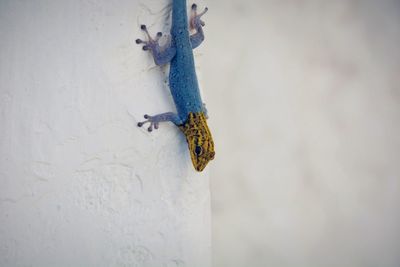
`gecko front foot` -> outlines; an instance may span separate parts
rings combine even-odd
[[[147,130],[150,132],[154,129],[158,129],[159,125],[160,122],[164,122],[169,121],[173,122],[176,125],[180,125],[183,123],[179,116],[178,115],[171,112],[166,112],[168,113],[164,113],[152,116],[145,114],[144,117],[147,120],[140,122],[137,123],[138,127],[142,127],[142,126],[147,123],[151,123]]]
[[[150,125],[147,130],[148,130],[150,133],[153,129],[154,126],[154,130],[155,129],[158,129],[159,125],[159,122],[156,120],[154,120],[154,117],[150,116],[147,114],[145,114],[144,117],[146,120],[147,121],[139,122],[137,123],[138,127],[142,127],[144,124],[149,123],[150,123]]]
[[[197,13],[197,6],[198,5],[194,4],[192,5],[192,9],[190,21],[190,25],[191,29],[196,30],[202,29],[201,28],[206,25],[205,24],[204,21],[201,20],[201,18],[208,10],[208,8],[206,6],[202,13]]]

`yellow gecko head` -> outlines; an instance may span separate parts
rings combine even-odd
[[[187,120],[180,128],[186,137],[192,161],[194,168],[198,171],[202,171],[206,166],[210,160],[214,159],[215,154],[214,147],[214,143],[212,138],[211,133],[206,122],[206,116],[201,112],[197,113],[190,113]]]

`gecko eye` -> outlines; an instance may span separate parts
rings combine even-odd
[[[200,146],[196,146],[195,151],[195,152],[197,156],[201,155],[202,151],[202,148]]]

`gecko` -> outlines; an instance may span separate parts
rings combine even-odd
[[[162,33],[159,31],[153,39],[149,33],[146,25],[141,25],[141,30],[143,30],[147,37],[146,41],[139,39],[135,40],[137,44],[143,44],[143,50],[151,52],[156,65],[161,66],[170,63],[169,76],[169,87],[178,113],[168,112],[151,116],[145,113],[144,117],[146,120],[138,123],[139,128],[149,122],[148,132],[158,128],[160,122],[173,122],[182,132],[186,138],[192,163],[195,169],[200,172],[205,168],[209,161],[213,160],[215,155],[213,139],[206,120],[208,117],[206,108],[201,98],[194,62],[193,50],[203,42],[204,38],[203,26],[206,24],[200,19],[208,10],[207,6],[202,12],[198,13],[196,4],[191,5],[191,16],[189,22],[186,7],[186,0],[172,0],[172,24],[170,32],[171,38],[169,43],[161,47],[159,43]],[[195,32],[190,34],[190,30]]]

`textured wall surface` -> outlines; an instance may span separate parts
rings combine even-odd
[[[78,1],[49,1],[43,0],[27,1],[1,0],[0,5],[0,246],[0,266],[146,266],[153,267],[192,266],[210,267],[210,203],[208,173],[199,174],[193,171],[183,136],[173,125],[164,125],[151,134],[135,126],[144,113],[170,112],[173,106],[165,80],[165,71],[155,67],[151,57],[133,42],[143,36],[139,29],[140,23],[147,23],[153,33],[169,27],[163,23],[169,19],[169,1],[108,1],[104,0]]]
[[[217,156],[211,170],[211,178],[213,217],[213,267],[360,267],[375,266],[400,267],[400,0],[391,1],[251,0],[208,0],[210,11],[205,17],[206,48],[201,63],[208,108],[215,137]]]

